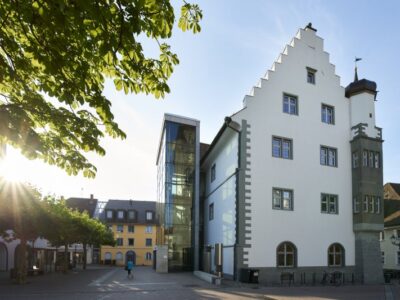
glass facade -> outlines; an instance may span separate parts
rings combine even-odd
[[[196,155],[196,126],[188,125],[165,120],[157,167],[158,171],[157,185],[158,187],[157,195],[158,199],[157,208],[157,212],[160,222],[160,226],[157,233],[157,245],[168,245],[168,271],[181,270],[193,270],[193,213],[192,214],[195,201],[195,177]]]

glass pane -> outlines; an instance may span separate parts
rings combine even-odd
[[[290,114],[297,114],[297,108],[296,99],[294,98],[290,98]]]
[[[321,118],[322,122],[325,122],[326,124],[326,110],[325,106],[322,106],[321,111]]]
[[[294,254],[287,254],[286,257],[286,266],[294,266]]]
[[[291,153],[290,148],[291,142],[287,140],[283,140],[282,145],[283,146],[282,155],[283,158],[290,159],[290,151]]]
[[[341,256],[340,252],[336,254],[335,255],[335,265],[340,266],[341,264]]]
[[[283,105],[283,112],[288,113],[289,113],[289,101],[288,96],[284,96]]]
[[[326,165],[327,163],[327,149],[325,148],[321,148],[320,153],[320,162],[322,165]]]
[[[332,254],[328,254],[328,263],[330,266],[334,265],[334,255]]]
[[[363,166],[368,166],[368,152],[364,150],[363,153]]]
[[[322,195],[321,198],[321,212],[328,212],[327,200],[325,195]]]
[[[273,207],[276,208],[281,208],[281,194],[280,190],[276,190],[276,188],[273,192]]]
[[[329,199],[329,212],[332,213],[336,213],[336,197],[334,196],[330,196]]]
[[[335,166],[336,164],[336,151],[333,149],[329,149],[328,152],[328,162],[329,166]]]
[[[375,168],[379,168],[379,153],[375,153],[375,157],[374,155],[375,159]]]
[[[276,157],[280,157],[281,155],[281,140],[279,139],[274,138],[273,141],[273,156]]]
[[[284,254],[278,254],[278,266],[285,266]]]
[[[289,191],[284,191],[283,194],[283,208],[286,209],[291,209],[291,192]]]

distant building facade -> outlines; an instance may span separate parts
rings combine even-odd
[[[114,264],[120,266],[124,266],[129,260],[133,261],[135,265],[146,265],[151,266],[153,263],[153,251],[155,244],[158,221],[156,217],[156,206],[154,201],[114,200],[109,200],[105,206],[101,218],[112,231],[117,244],[114,247],[101,245],[101,263],[106,264]]]

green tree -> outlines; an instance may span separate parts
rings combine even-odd
[[[75,234],[77,239],[83,246],[83,269],[86,269],[87,247],[89,245],[94,245],[98,246],[102,245],[106,245],[115,246],[115,241],[112,232],[102,223],[96,219],[92,219],[86,212],[80,213],[76,210],[75,219],[75,223],[77,226],[76,228],[77,230]]]
[[[51,197],[46,197],[42,203],[43,208],[45,212],[45,216],[41,223],[42,227],[40,231],[42,232],[44,237],[54,246],[59,247],[64,246],[64,251],[63,272],[66,273],[69,265],[68,250],[68,245],[79,242],[79,235],[77,234],[79,231],[79,221],[80,213],[77,211],[73,211],[65,205],[65,201],[55,199]]]
[[[25,156],[31,159],[38,158],[62,168],[70,174],[76,174],[82,170],[85,177],[94,177],[97,169],[85,158],[85,152],[92,151],[104,156],[105,151],[100,144],[100,139],[106,135],[113,137],[125,138],[125,134],[118,126],[111,111],[111,101],[103,95],[104,83],[107,78],[113,81],[117,90],[122,90],[126,93],[141,93],[152,94],[158,98],[169,92],[167,82],[179,60],[165,40],[171,37],[175,19],[174,10],[169,0],[87,0],[83,1],[63,0],[35,0],[29,1],[12,0],[0,2],[0,138],[20,149]],[[202,17],[202,13],[198,6],[184,1],[178,25],[183,31],[190,30],[195,33],[200,31],[199,23]],[[154,40],[159,46],[159,58],[146,57],[140,41],[144,38]]]
[[[16,278],[18,283],[25,283],[27,272],[27,242],[33,240],[41,236],[40,224],[44,219],[44,213],[41,204],[41,195],[35,188],[26,184],[9,184],[0,177],[0,235],[8,241],[18,239],[20,240],[19,249],[15,258],[16,262]]]

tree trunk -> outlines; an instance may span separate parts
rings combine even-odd
[[[26,259],[27,251],[27,240],[21,237],[20,242],[19,249],[17,257],[17,282],[18,284],[22,284],[26,283],[27,269]]]
[[[87,254],[87,244],[85,243],[83,243],[83,270],[86,270]]]
[[[63,273],[65,273],[66,274],[68,270],[69,266],[68,250],[68,245],[66,244],[63,246],[65,247],[64,252],[64,268]]]

